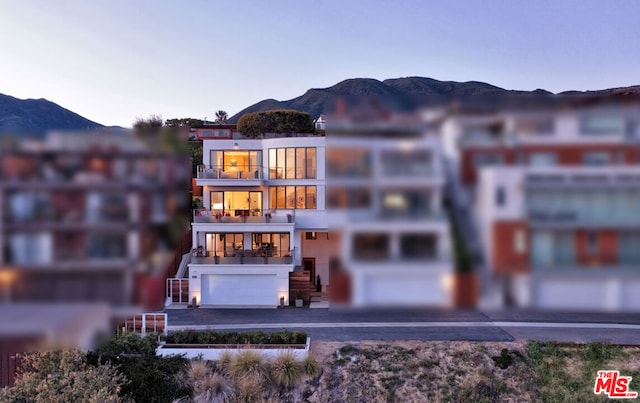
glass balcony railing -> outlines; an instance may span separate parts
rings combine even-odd
[[[276,224],[291,223],[295,223],[295,216],[291,210],[272,212],[274,213],[265,212],[264,215],[261,209],[259,212],[254,211],[249,214],[249,210],[246,210],[246,215],[231,215],[231,213],[225,213],[220,210],[193,210],[193,223],[218,223],[225,224],[236,223],[259,224],[267,224],[271,223]]]
[[[219,166],[199,165],[197,172],[197,179],[219,179],[223,180],[227,179],[242,180],[259,180],[263,179],[263,171],[262,166],[250,166],[246,165],[228,166]]]
[[[532,258],[531,265],[533,269],[545,270],[592,269],[604,268],[609,269],[613,268],[626,269],[640,269],[640,254],[622,253],[620,254],[595,254],[591,256],[555,256],[550,258],[538,257]]]
[[[592,212],[569,210],[555,210],[529,209],[527,215],[529,222],[536,224],[554,224],[558,225],[569,224],[604,224],[613,225],[636,224],[640,223],[640,214],[636,212],[631,213],[613,209],[606,211]]]
[[[210,251],[206,251],[203,256],[195,256],[190,259],[193,264],[211,264],[230,265],[241,264],[264,265],[273,264],[293,264],[293,250],[281,251],[279,252],[271,251],[267,253],[260,249],[252,249],[250,250],[242,250],[236,251],[231,257],[228,253],[226,256],[216,256],[214,252]]]

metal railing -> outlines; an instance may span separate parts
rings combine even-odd
[[[167,280],[166,289],[167,299],[173,304],[189,304],[189,279],[183,278],[168,278]],[[192,258],[192,262],[193,260],[196,258]]]
[[[142,334],[151,333],[158,333],[167,334],[167,314],[163,313],[143,313],[145,314],[136,315],[132,318],[127,320],[122,323],[122,330],[126,333],[138,333]]]
[[[197,179],[232,179],[236,180],[240,179],[247,180],[259,180],[263,179],[263,171],[262,166],[245,165],[229,166],[207,165],[199,165],[197,169]]]

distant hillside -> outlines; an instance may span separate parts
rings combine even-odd
[[[275,109],[293,109],[308,112],[315,117],[332,111],[338,98],[342,98],[347,107],[355,105],[366,99],[371,99],[393,111],[410,111],[420,107],[430,106],[447,105],[454,101],[460,105],[498,107],[512,104],[527,105],[536,105],[570,99],[586,95],[632,94],[640,95],[640,86],[628,87],[584,92],[578,91],[568,91],[557,94],[541,89],[530,91],[508,90],[485,83],[473,81],[465,82],[443,81],[422,77],[407,77],[380,81],[373,79],[359,78],[345,80],[331,87],[319,89],[310,89],[300,96],[286,101],[279,101],[272,99],[263,100],[244,109],[228,120],[232,123],[245,113]]]
[[[73,112],[45,99],[27,99],[23,100],[6,95],[0,94],[0,135],[11,134],[41,136],[49,130],[78,130],[104,127],[100,124],[87,119]]]

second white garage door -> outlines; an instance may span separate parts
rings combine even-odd
[[[233,305],[235,306],[244,305],[259,306],[257,305],[277,306],[278,300],[276,277],[275,275],[202,275],[202,305]]]
[[[450,298],[442,286],[442,282],[438,275],[409,275],[407,276],[383,274],[381,275],[368,275],[363,278],[364,284],[364,292],[363,305],[447,305]]]

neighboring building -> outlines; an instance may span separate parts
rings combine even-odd
[[[198,170],[196,183],[203,188],[200,208],[194,212],[192,227],[194,256],[187,256],[188,271],[180,271],[177,281],[186,284],[180,277],[188,277],[188,301],[181,299],[177,302],[192,302],[194,297],[199,305],[232,307],[241,306],[275,307],[283,303],[288,305],[300,288],[303,292],[306,300],[315,295],[315,279],[319,275],[324,286],[329,283],[329,260],[327,252],[332,242],[327,235],[327,221],[325,209],[325,138],[310,134],[287,137],[271,134],[261,139],[247,139],[234,132],[229,137],[203,135],[210,128],[197,128],[197,138],[203,138],[203,165]]]
[[[440,138],[431,131],[421,118],[385,116],[362,121],[348,118],[330,118],[327,124],[327,175],[328,179],[327,202],[329,209],[331,234],[336,233],[341,240],[339,268],[349,275],[351,286],[351,305],[356,306],[398,306],[423,305],[451,307],[453,303],[453,269],[449,225],[443,210],[442,201],[445,182]]]
[[[486,168],[481,171],[477,199],[477,207],[479,227],[488,261],[494,273],[510,279],[510,297],[517,306],[533,306],[541,308],[564,308],[590,310],[640,311],[640,191],[640,167],[621,167],[528,167]]]
[[[0,210],[3,216],[0,226],[0,264],[5,272],[10,273],[11,283],[1,289],[2,299],[17,302],[101,302],[121,310],[141,303],[134,297],[140,293],[135,282],[141,277],[152,276],[162,277],[166,267],[159,258],[162,251],[170,248],[166,237],[177,212],[188,207],[188,190],[190,175],[190,159],[163,152],[151,151],[128,132],[95,131],[91,132],[50,134],[44,143],[0,152]]]
[[[640,310],[640,254],[640,156],[640,104],[633,102],[593,102],[556,108],[504,111],[491,114],[457,113],[444,120],[442,134],[449,139],[448,149],[451,176],[459,178],[457,189],[459,207],[469,208],[488,274],[498,281],[497,293],[505,304],[546,308],[633,311]]]

